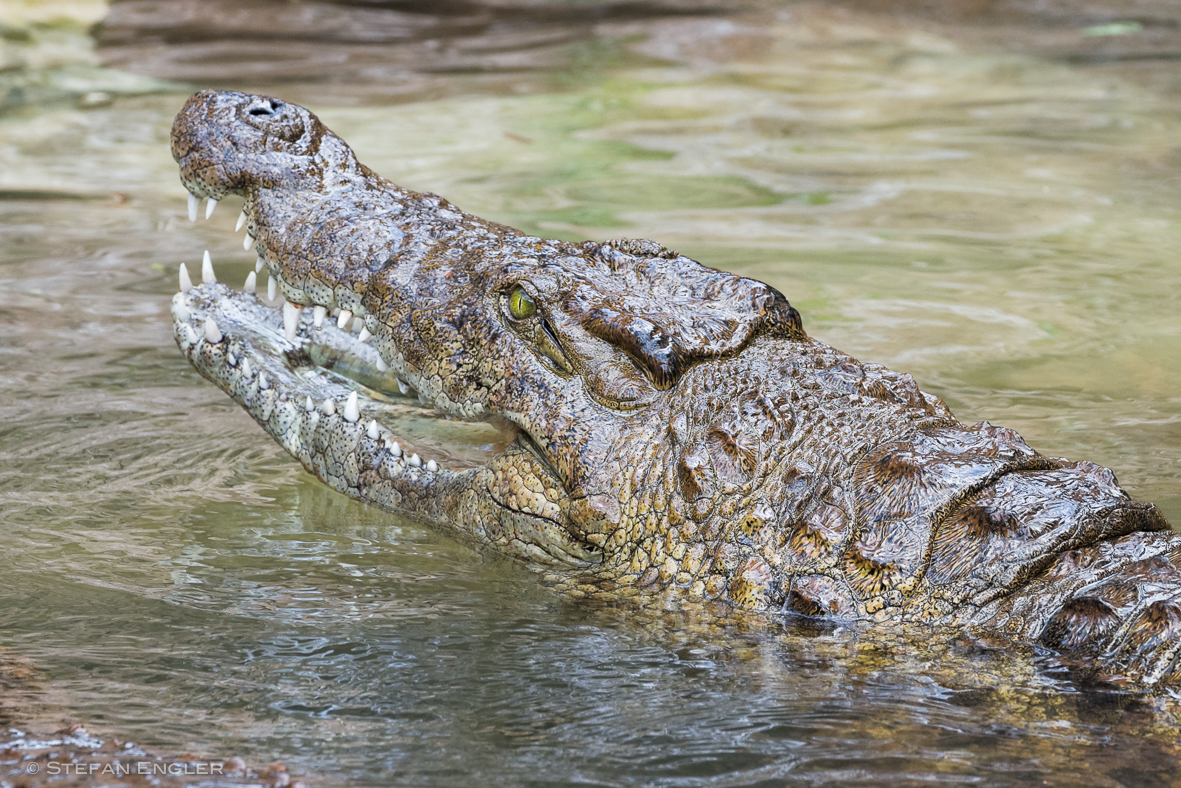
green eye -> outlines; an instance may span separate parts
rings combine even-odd
[[[509,311],[511,316],[517,320],[522,320],[532,316],[535,312],[536,308],[534,301],[522,287],[518,286],[511,293],[509,297]]]

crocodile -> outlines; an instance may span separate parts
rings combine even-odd
[[[346,143],[305,108],[267,96],[202,90],[189,99],[173,122],[171,143],[194,221],[204,198],[207,218],[228,194],[242,197],[245,243],[270,276],[265,299],[252,272],[241,291],[218,282],[207,252],[196,286],[183,263],[172,309],[174,338],[191,365],[236,401],[315,477],[340,492],[523,562],[570,598],[847,622],[869,627],[940,627],[985,632],[1051,653],[1083,678],[1153,693],[1173,693],[1181,682],[1181,541],[1156,506],[1130,498],[1104,466],[1041,455],[1012,430],[982,422],[969,427],[909,375],[858,360],[809,336],[790,301],[766,283],[707,267],[650,240],[571,243],[540,238],[467,214],[439,196],[403,189],[362,165]],[[455,429],[490,430],[500,441],[477,456],[455,452],[424,459],[398,431],[399,414],[413,407],[434,414]]]

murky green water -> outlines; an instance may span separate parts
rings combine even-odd
[[[338,61],[339,85],[304,63],[278,85],[279,54],[298,60],[273,42],[239,72],[204,39],[160,66],[168,38],[127,36],[95,53],[79,20],[104,13],[87,2],[46,9],[5,0],[0,95],[0,644],[46,670],[56,713],[161,750],[240,754],[255,764],[278,759],[324,783],[436,785],[772,785],[789,784],[1170,785],[1181,771],[1176,737],[1151,710],[1111,695],[1081,694],[1039,669],[1039,658],[968,643],[889,643],[854,631],[769,624],[740,631],[562,603],[523,570],[343,499],[311,480],[238,409],[188,368],[170,339],[168,308],[178,264],[211,249],[222,280],[240,282],[253,264],[232,232],[236,206],[191,226],[167,146],[170,120],[193,85],[260,87],[309,103],[375,169],[412,188],[429,189],[480,215],[560,238],[654,237],[703,261],[770,281],[800,308],[809,332],[857,356],[910,372],[965,419],[1011,425],[1040,451],[1108,464],[1125,487],[1181,524],[1181,103],[1173,34],[1158,26],[1097,29],[1090,15],[1019,30],[971,19],[935,24],[799,3],[728,13],[586,22],[538,56],[538,36],[464,51],[487,69],[433,67],[397,82],[368,62]]]

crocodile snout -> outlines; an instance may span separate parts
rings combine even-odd
[[[231,193],[247,195],[253,187],[297,186],[311,178],[318,181],[320,168],[312,166],[325,130],[315,117],[305,109],[270,97],[231,92],[203,90],[190,97],[174,121],[171,137],[173,157],[180,166],[181,180],[192,195],[218,200]]]

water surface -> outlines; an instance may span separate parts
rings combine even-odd
[[[436,785],[772,785],[789,784],[1170,785],[1181,766],[1167,716],[1119,694],[1078,692],[1038,656],[959,637],[925,643],[789,622],[710,627],[705,622],[565,603],[540,587],[527,571],[336,495],[305,475],[245,414],[189,369],[171,341],[168,308],[179,264],[210,248],[223,281],[241,282],[254,262],[231,232],[237,209],[230,200],[207,222],[189,224],[167,141],[172,115],[195,86],[263,89],[307,103],[375,169],[408,187],[435,191],[473,213],[556,238],[653,237],[707,263],[770,281],[801,310],[808,332],[857,356],[909,372],[968,423],[983,419],[1015,428],[1041,452],[1108,464],[1128,490],[1181,523],[1181,272],[1179,42],[1164,5],[1142,3],[1133,25],[1101,7],[929,17],[884,15],[872,5],[758,4],[670,13],[665,5],[572,4],[571,14],[527,11],[395,19],[379,6],[302,5],[288,16],[250,3],[217,16],[199,4],[120,3],[92,39],[87,25],[109,13],[101,4],[3,5],[0,137],[0,525],[6,569],[0,577],[0,645],[44,669],[59,714],[159,750],[241,754],[254,764],[278,759],[322,783]]]

